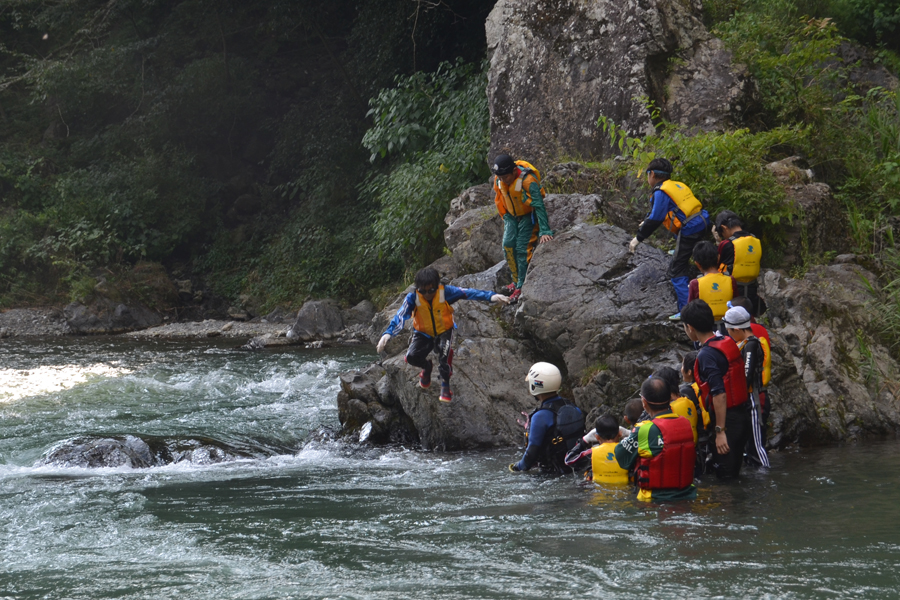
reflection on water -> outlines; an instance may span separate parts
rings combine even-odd
[[[775,453],[772,473],[748,472],[738,484],[703,481],[696,502],[660,505],[638,504],[628,489],[598,489],[576,479],[510,474],[505,468],[517,450],[447,454],[340,444],[309,435],[322,426],[336,428],[337,373],[368,361],[365,352],[296,351],[279,353],[245,353],[220,345],[84,339],[46,345],[6,343],[0,351],[5,369],[27,370],[60,366],[115,365],[117,371],[65,388],[0,404],[0,598],[566,598],[589,596],[608,598],[895,598],[900,544],[893,518],[899,498],[900,445],[893,443]],[[279,448],[236,460],[210,464],[177,463],[145,469],[37,466],[49,448],[68,438],[130,435],[217,440],[240,447]]]

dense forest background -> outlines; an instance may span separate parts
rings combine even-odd
[[[227,306],[244,306],[259,314],[279,305],[296,306],[309,296],[377,299],[442,253],[442,219],[454,194],[487,178],[488,125],[484,22],[494,2],[474,0],[289,0],[264,2],[221,0],[0,0],[0,307],[53,304],[89,297],[104,283],[152,303],[166,301],[151,294],[160,278],[193,279]],[[859,251],[876,253],[900,204],[900,129],[896,91],[878,89],[863,98],[846,93],[833,59],[837,48],[847,40],[870,47],[876,60],[896,73],[900,46],[900,0],[710,0],[704,4],[707,23],[751,69],[760,83],[764,112],[752,131],[686,142],[676,131],[647,142],[664,151],[676,143],[697,161],[758,160],[774,149],[802,152],[835,189],[848,210]],[[709,171],[721,174],[728,166],[711,162]],[[720,151],[726,142],[733,144],[732,155]],[[752,184],[735,177],[735,189]]]

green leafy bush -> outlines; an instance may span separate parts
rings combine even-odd
[[[387,171],[370,176],[360,188],[361,194],[373,198],[380,208],[373,229],[380,254],[401,255],[408,266],[418,266],[436,258],[442,245],[443,220],[451,199],[466,187],[486,179],[489,174],[486,159],[489,136],[485,65],[479,70],[473,65],[458,61],[454,66],[444,62],[435,73],[417,73],[411,76],[396,78],[396,87],[384,90],[371,101],[373,124],[363,139],[363,144],[371,153],[371,160],[387,159]]]
[[[760,223],[774,225],[793,219],[798,211],[785,197],[784,190],[765,167],[774,157],[780,147],[802,144],[809,133],[804,127],[780,127],[756,133],[743,129],[727,132],[690,132],[669,123],[663,123],[658,133],[642,138],[632,137],[605,117],[601,117],[597,123],[610,137],[611,143],[622,151],[626,159],[621,167],[641,177],[648,163],[657,156],[665,157],[672,161],[675,171],[673,178],[687,182],[712,215],[723,209],[732,210],[752,224]]]

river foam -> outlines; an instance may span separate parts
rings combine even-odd
[[[89,365],[75,365],[41,366],[30,369],[0,369],[0,402],[12,402],[23,398],[61,391],[92,381],[103,378],[114,378],[133,373],[130,369],[106,364],[98,363]]]

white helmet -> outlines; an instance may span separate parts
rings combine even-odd
[[[540,394],[556,392],[560,389],[562,381],[561,374],[558,368],[552,364],[545,362],[538,362],[530,367],[526,380],[529,385],[530,392],[534,397]]]

